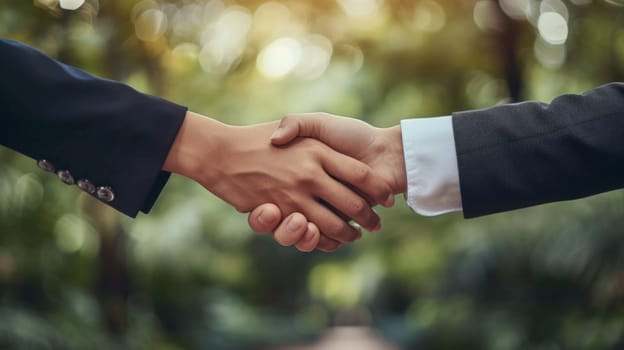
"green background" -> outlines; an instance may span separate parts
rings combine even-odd
[[[300,252],[279,246],[268,236],[254,236],[243,216],[190,180],[173,176],[150,214],[131,220],[60,183],[54,176],[38,171],[34,161],[4,148],[0,150],[0,347],[10,349],[272,349],[285,344],[313,342],[326,328],[338,325],[372,326],[390,342],[405,349],[619,349],[624,347],[624,197],[621,190],[572,202],[558,203],[468,220],[456,213],[430,219],[411,213],[400,196],[394,209],[380,209],[384,229],[332,254]],[[279,119],[285,113],[319,111],[354,116],[378,126],[394,126],[403,118],[448,115],[454,111],[482,108],[501,103],[536,99],[547,102],[560,94],[581,92],[607,82],[624,80],[624,2],[613,0],[480,0],[310,0],[262,1],[172,0],[166,1],[88,0],[76,10],[62,10],[56,0],[3,0],[0,4],[0,36],[25,42],[63,61],[104,77],[124,81],[137,89],[163,97],[225,122],[240,125]]]

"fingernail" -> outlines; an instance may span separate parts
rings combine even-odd
[[[263,216],[262,214],[264,213],[264,209],[261,209],[257,216],[257,219],[259,223],[265,225],[267,224],[266,219],[265,217],[263,220]]]
[[[309,242],[313,240],[315,236],[312,231],[308,229],[306,232],[304,237],[303,240],[305,243]]]
[[[300,223],[296,220],[294,220],[294,216],[291,216],[286,224],[286,229],[290,232],[296,232],[300,227]]]
[[[281,128],[276,129],[271,136],[271,140],[277,139],[283,136],[284,130],[284,129],[280,127]]]

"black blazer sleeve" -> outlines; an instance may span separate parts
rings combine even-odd
[[[17,42],[0,39],[0,143],[37,160],[40,165],[54,171],[67,182],[76,184],[123,213],[135,218],[139,211],[149,211],[170,175],[160,170],[186,114],[186,108],[139,92],[121,83],[95,77],[80,70],[58,62],[42,53]]]
[[[582,95],[564,95],[547,104],[533,102],[505,105],[483,110],[455,113],[453,117],[453,127],[456,146],[464,217],[472,217],[550,202],[574,199],[624,187],[624,83],[612,83],[589,91]]]

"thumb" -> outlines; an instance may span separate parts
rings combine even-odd
[[[320,131],[323,119],[322,115],[314,113],[312,114],[293,114],[283,117],[277,130],[276,129],[271,137],[271,141],[273,145],[285,145],[292,141],[298,137],[305,137],[320,138]]]

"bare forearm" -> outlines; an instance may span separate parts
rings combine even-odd
[[[219,151],[226,147],[229,138],[228,133],[230,127],[216,120],[189,111],[186,115],[185,119],[171,148],[163,166],[163,170],[182,175],[205,185],[206,179],[210,177],[211,164],[206,164],[206,160],[210,160],[217,161]]]

